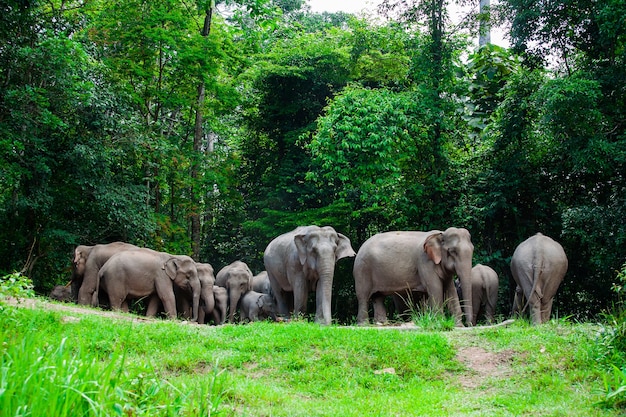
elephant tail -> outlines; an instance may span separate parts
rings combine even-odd
[[[544,268],[543,263],[543,257],[540,259],[535,258],[532,264],[532,274],[533,284],[530,292],[526,298],[526,302],[523,308],[519,314],[523,314],[529,306],[530,300],[533,294],[536,292],[540,300],[543,296],[541,289],[537,287],[540,277],[541,273]]]

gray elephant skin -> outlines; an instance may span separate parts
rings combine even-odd
[[[213,322],[217,325],[220,325],[224,323],[227,314],[228,296],[227,291],[225,288],[215,285],[213,291],[215,302],[215,306],[212,315]]]
[[[78,304],[85,305],[98,306],[98,290],[99,288],[98,275],[100,268],[114,255],[119,252],[140,249],[137,246],[122,242],[114,242],[107,244],[100,244],[93,246],[80,245],[75,249],[75,253],[73,265],[74,269],[73,280],[82,281],[78,294]]]
[[[394,231],[377,234],[368,239],[360,248],[355,260],[354,269],[355,288],[358,302],[357,322],[361,325],[369,323],[368,302],[373,297],[375,321],[386,322],[387,314],[384,305],[384,296],[409,290],[427,293],[430,306],[442,312],[445,300],[455,318],[456,326],[463,326],[461,307],[454,282],[454,274],[458,276],[464,293],[469,300],[472,296],[471,273],[474,247],[472,243],[470,234],[466,229],[450,227],[444,231],[435,230],[426,232],[416,231]],[[463,307],[467,326],[471,326],[473,316],[472,303],[465,303]]]
[[[511,262],[511,271],[517,286],[513,309],[517,308],[522,312],[529,306],[532,324],[540,324],[549,321],[554,297],[568,269],[568,259],[561,245],[549,237],[538,233],[523,242],[515,249]],[[525,306],[520,308],[524,297],[527,301]]]
[[[72,298],[71,290],[70,286],[66,285],[56,285],[51,291],[49,295],[49,299],[65,302],[69,302],[73,301]]]
[[[306,314],[306,305],[308,293],[312,290],[316,291],[316,307],[315,322],[326,325],[331,324],[332,316],[331,308],[332,296],[332,289],[335,265],[338,260],[347,257],[352,257],[356,255],[348,238],[329,226],[322,227],[314,226],[303,226],[277,237],[269,243],[264,253],[264,262],[279,314],[284,317],[289,316],[289,310],[287,297],[289,293],[293,293],[293,314]]]
[[[234,318],[240,299],[251,287],[251,283],[253,275],[250,269],[246,263],[241,261],[234,261],[234,262],[224,267],[217,273],[215,283],[228,291],[228,319],[230,323],[234,323]]]
[[[473,309],[473,315],[472,324],[475,326],[480,313],[483,313],[488,324],[492,324],[494,322],[498,296],[499,284],[498,274],[491,267],[481,264],[477,264],[472,269],[471,277],[472,279],[472,300],[467,300],[463,295],[459,284],[457,287],[461,304],[471,301]]]
[[[198,313],[198,324],[205,324],[205,315],[211,315],[213,312],[215,301],[213,290],[215,279],[212,266],[207,263],[201,263],[195,262],[201,289],[200,296],[200,303]],[[193,311],[192,307],[193,301],[193,295],[190,291],[174,286],[174,290],[176,302],[177,313],[184,318],[189,319],[193,318]],[[146,312],[146,316],[150,317],[154,317],[159,311],[163,311],[163,306],[159,297],[157,294],[153,294],[149,302]]]
[[[101,288],[108,294],[112,309],[128,311],[127,299],[150,297],[156,294],[160,299],[169,318],[177,318],[176,299],[173,285],[192,294],[192,321],[197,321],[201,287],[195,262],[189,256],[173,255],[148,249],[138,249],[130,251],[122,251],[112,256],[100,269],[99,278]]]
[[[267,294],[271,294],[271,286],[267,272],[268,271],[263,271],[256,275],[252,277],[252,285],[251,289],[258,292]]]
[[[242,321],[248,320],[252,322],[270,318],[275,321],[276,319],[276,308],[272,295],[251,290],[244,295],[241,300],[241,306],[240,308]]]

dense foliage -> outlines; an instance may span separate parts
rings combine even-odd
[[[463,35],[453,32],[442,1],[385,1],[380,9],[384,17],[375,22],[344,14],[313,14],[299,1],[180,2],[7,0],[0,11],[0,275],[22,270],[42,293],[69,279],[69,259],[73,246],[122,240],[163,250],[193,255],[218,269],[236,259],[247,261],[255,273],[262,269],[262,252],[271,238],[300,224],[328,224],[350,237],[356,250],[371,234],[392,229],[430,230],[462,225],[470,230],[475,247],[475,261],[491,264],[501,276],[500,314],[508,315],[511,298],[509,259],[516,245],[539,230],[563,243],[571,264],[556,303],[557,314],[588,318],[606,309],[617,298],[610,288],[626,254],[626,102],[626,32],[623,2],[567,1],[550,3],[504,0],[494,14],[511,23],[511,50],[489,45],[476,51]],[[348,322],[355,313],[350,260],[338,265],[334,310],[339,320]]]

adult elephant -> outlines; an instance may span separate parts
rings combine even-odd
[[[79,277],[81,270],[83,276],[81,285],[78,294],[78,304],[89,305],[96,307],[98,306],[98,291],[99,287],[98,274],[101,267],[114,255],[120,252],[140,249],[137,246],[122,242],[114,242],[107,244],[99,244],[90,248],[86,246],[79,246],[75,251],[74,263],[76,272],[76,277]],[[78,248],[81,248],[80,252]]]
[[[228,314],[230,323],[234,323],[234,316],[240,299],[246,292],[250,290],[253,274],[247,264],[241,261],[234,261],[234,262],[224,267],[217,273],[215,281],[216,285],[226,288],[228,295]]]
[[[215,304],[215,300],[213,290],[215,279],[213,267],[207,263],[200,263],[196,262],[196,267],[200,284],[200,302],[198,312],[198,324],[204,324],[206,315],[212,314]],[[177,313],[181,313],[182,317],[189,319],[193,317],[193,295],[190,289],[182,289],[175,286],[174,291],[176,302]],[[154,317],[162,306],[161,300],[157,294],[153,294],[148,305],[145,316]]]
[[[466,229],[450,227],[444,231],[435,230],[426,232],[416,231],[394,231],[377,234],[368,239],[360,248],[355,260],[354,271],[355,286],[358,303],[357,323],[363,325],[369,322],[368,305],[370,298],[374,297],[375,321],[385,322],[387,318],[386,310],[383,303],[384,296],[409,290],[427,293],[430,306],[441,311],[445,301],[455,317],[456,325],[463,326],[461,308],[454,282],[454,274],[458,276],[466,298],[471,299],[472,295],[471,276],[473,249],[470,234]],[[463,307],[467,325],[471,325],[473,316],[472,303],[465,303]]]
[[[258,292],[267,294],[271,294],[271,286],[267,272],[268,271],[263,271],[253,277],[252,280],[251,289]]]
[[[514,306],[520,306],[524,297],[527,301],[527,305],[520,310],[525,310],[526,306],[530,306],[530,313],[533,324],[539,324],[549,321],[554,297],[568,269],[568,259],[561,245],[549,237],[538,233],[523,242],[515,249],[511,262],[511,271],[518,288],[514,302]]]
[[[86,262],[90,253],[94,246],[84,245],[78,245],[74,250],[74,252],[71,271],[72,271],[71,278],[71,297],[72,301],[77,302],[80,288],[83,282],[86,266]]]
[[[472,324],[476,326],[479,313],[484,312],[487,323],[492,324],[494,321],[498,295],[499,283],[498,274],[490,267],[482,264],[478,264],[472,268],[471,276],[472,282],[472,297],[471,301],[473,309],[473,315]],[[467,298],[463,296],[461,287],[457,284],[457,288],[462,305]]]
[[[314,226],[303,226],[277,237],[269,243],[264,253],[264,263],[270,282],[273,294],[277,302],[278,313],[286,317],[289,313],[288,303],[286,299],[287,292],[293,292],[293,314],[306,313],[306,304],[309,291],[316,289],[316,309],[315,322],[322,324],[330,324],[332,317],[331,311],[332,291],[335,264],[339,259],[356,256],[348,238],[329,226],[322,227]]]
[[[201,287],[195,262],[188,256],[173,255],[148,249],[139,249],[131,251],[122,251],[114,255],[104,264],[99,273],[100,287],[108,294],[112,309],[128,311],[127,299],[149,297],[155,294],[159,297],[169,318],[177,318],[177,312],[174,285],[185,291],[189,291],[192,295],[192,316],[191,321],[197,321]]]

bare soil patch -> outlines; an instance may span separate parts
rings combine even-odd
[[[460,376],[459,381],[464,388],[471,389],[479,388],[485,380],[492,378],[505,378],[513,372],[511,366],[515,353],[512,349],[499,352],[490,352],[481,347],[473,346],[459,347],[456,355],[456,359],[467,367],[469,372]]]

